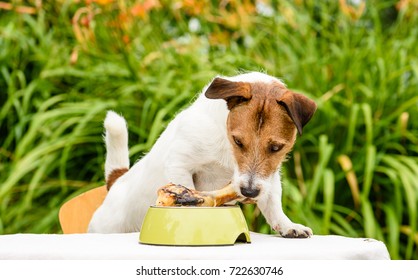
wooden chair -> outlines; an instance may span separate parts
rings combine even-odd
[[[86,233],[88,228],[89,223],[95,210],[101,205],[104,199],[107,194],[106,186],[102,186],[88,191],[77,196],[68,201],[61,206],[59,213],[59,218],[60,224],[64,234],[77,233]]]

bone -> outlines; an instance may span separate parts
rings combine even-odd
[[[188,188],[184,186],[171,183],[160,188],[157,193],[158,197],[156,203],[157,206],[184,206],[213,207],[220,206],[228,202],[239,199],[240,197],[234,190],[231,183],[223,188],[213,191],[198,191]]]

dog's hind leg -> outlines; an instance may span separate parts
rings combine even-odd
[[[125,119],[112,111],[108,111],[104,122],[105,132],[105,139],[107,154],[106,152],[105,171],[105,176],[107,188],[109,189],[117,179],[129,170],[129,159],[128,138],[128,134],[127,125]]]

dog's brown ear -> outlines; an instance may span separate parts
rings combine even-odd
[[[308,98],[303,95],[289,91],[287,91],[277,102],[284,107],[296,126],[298,131],[301,136],[302,134],[302,129],[308,122],[311,118],[315,112],[317,107],[316,103],[312,100]]]
[[[212,82],[207,89],[205,93],[205,96],[210,99],[222,99],[226,100],[227,104],[229,110],[242,103],[251,99],[251,88],[249,84],[244,82],[236,82],[230,81],[222,78],[216,77]]]

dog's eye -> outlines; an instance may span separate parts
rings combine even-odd
[[[235,143],[239,148],[243,148],[243,144],[242,143],[239,139],[234,136],[233,139]]]
[[[269,150],[271,153],[275,153],[279,151],[283,148],[284,145],[282,144],[273,143],[275,144],[270,144],[269,149]]]

